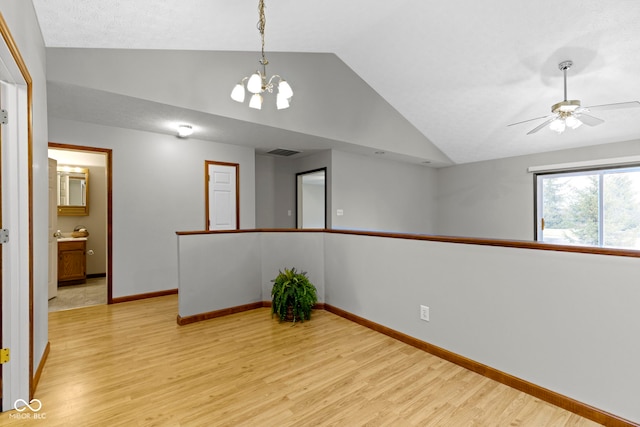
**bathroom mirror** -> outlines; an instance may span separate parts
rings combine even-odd
[[[58,207],[58,215],[65,216],[84,216],[89,215],[89,170],[86,168],[71,166],[60,165],[57,167]]]

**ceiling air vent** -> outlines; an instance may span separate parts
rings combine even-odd
[[[267,153],[273,155],[286,157],[301,153],[298,151],[283,149],[275,149],[270,151]]]

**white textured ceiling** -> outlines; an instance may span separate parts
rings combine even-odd
[[[546,129],[532,135],[525,135],[537,122],[507,127],[511,123],[548,114],[552,104],[562,100],[562,74],[556,65],[570,58],[575,64],[569,72],[569,99],[580,99],[585,106],[640,100],[640,2],[636,0],[536,0],[450,0],[437,2],[429,0],[325,0],[318,2],[302,0],[266,0],[266,51],[334,53],[456,164],[568,148],[638,139],[640,135],[640,109],[598,112],[597,116],[605,120],[603,125],[591,128],[586,126],[558,135]],[[258,0],[135,0],[33,0],[47,47],[63,47],[203,50],[222,51],[257,51],[260,41],[256,28]]]

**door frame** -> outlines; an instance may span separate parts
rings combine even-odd
[[[302,190],[300,187],[300,181],[302,176],[319,172],[323,171],[325,176],[324,195],[324,228],[326,229],[328,224],[327,205],[327,167],[324,167],[315,169],[302,172],[296,173],[296,178],[295,205],[296,207],[295,218],[296,219],[295,226],[296,229],[303,227],[299,220],[300,215],[301,215],[299,203],[299,195]]]
[[[0,57],[11,75],[12,81],[7,83],[12,87],[11,104],[17,108],[13,113],[15,118],[8,126],[16,145],[11,147],[16,153],[11,157],[19,163],[10,172],[16,172],[16,183],[10,185],[9,191],[5,191],[10,199],[17,202],[18,208],[11,208],[9,213],[2,212],[12,218],[9,225],[15,227],[11,233],[11,251],[10,256],[17,264],[11,274],[21,280],[8,283],[12,290],[8,304],[6,298],[2,299],[2,309],[0,313],[3,329],[6,319],[12,326],[9,340],[3,333],[2,344],[8,343],[12,348],[12,360],[9,365],[3,365],[0,370],[11,372],[11,378],[8,386],[2,381],[3,388],[1,409],[10,408],[6,401],[9,394],[11,400],[27,396],[31,401],[34,391],[34,324],[33,297],[34,287],[33,272],[34,268],[33,253],[33,122],[33,82],[25,62],[3,16],[0,11],[0,36],[3,40],[0,44]],[[24,191],[25,185],[28,194],[25,199],[20,196],[20,190]],[[19,312],[28,305],[28,313],[26,317]],[[19,169],[26,167],[26,174],[19,174]],[[4,310],[5,305],[11,308],[8,314]],[[24,281],[28,281],[27,289],[21,285]],[[28,367],[24,366],[24,360],[28,360]],[[18,224],[24,220],[26,227]],[[26,271],[27,278],[22,277]],[[7,174],[6,170],[1,173]]]
[[[113,150],[111,149],[101,148],[68,144],[49,142],[48,148],[52,148],[70,151],[82,151],[105,155],[106,163],[105,167],[107,175],[106,179],[107,191],[107,280],[107,304],[113,304],[113,264],[112,260],[113,256],[113,238],[112,240],[113,230],[112,224],[113,211],[112,202],[113,198],[112,193],[112,168]]]
[[[234,167],[235,168],[236,182],[236,230],[240,230],[240,165],[237,163],[215,161],[205,160],[204,170],[205,192],[205,196],[204,200],[205,204],[205,215],[204,230],[211,231],[209,221],[210,221],[209,202],[209,166],[214,165]]]

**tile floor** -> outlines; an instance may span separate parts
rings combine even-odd
[[[49,312],[59,311],[88,306],[106,304],[107,302],[107,286],[106,277],[88,278],[86,284],[59,286],[57,296],[49,300]]]

